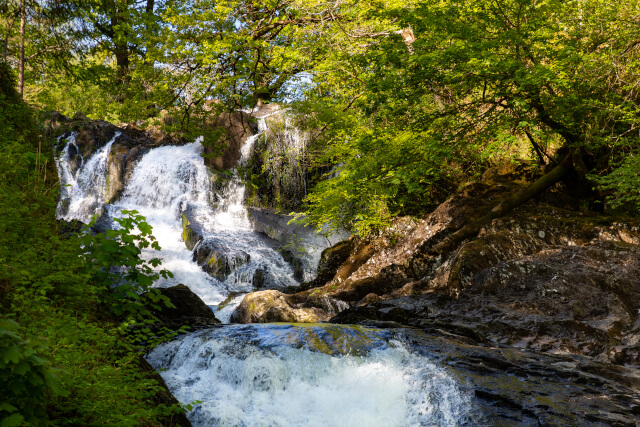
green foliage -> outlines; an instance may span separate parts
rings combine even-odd
[[[345,228],[361,235],[367,235],[372,232],[386,227],[393,216],[419,213],[429,209],[446,197],[452,185],[461,173],[457,164],[449,164],[448,159],[455,154],[455,150],[439,145],[433,137],[426,133],[416,133],[391,127],[371,129],[364,127],[348,128],[338,134],[335,141],[325,152],[324,159],[341,162],[331,173],[331,178],[319,182],[306,199],[308,205],[307,220],[319,224]]]
[[[637,162],[626,154],[611,168],[608,159],[638,150],[638,104],[637,77],[640,66],[637,31],[633,18],[639,2],[609,3],[597,0],[579,2],[515,0],[498,3],[482,0],[473,2],[430,1],[384,6],[369,20],[394,22],[397,28],[411,29],[413,39],[388,34],[360,49],[341,49],[319,65],[299,109],[310,121],[310,129],[321,129],[314,150],[321,153],[317,161],[337,165],[339,172],[320,184],[309,194],[308,218],[344,225],[360,233],[385,225],[390,215],[419,212],[494,161],[534,155],[539,162],[554,163],[553,152],[572,153],[579,175],[592,169],[605,190],[615,192],[610,201],[633,204],[636,194],[632,189]]]
[[[159,308],[167,302],[153,291],[144,301],[138,293],[147,289],[158,273],[153,270],[158,261],[140,259],[141,247],[158,247],[143,217],[131,212],[119,221],[121,228],[102,235],[85,234],[71,238],[59,236],[55,213],[58,184],[53,162],[42,153],[52,152],[51,142],[41,138],[39,129],[29,108],[18,99],[13,88],[12,74],[0,64],[0,121],[4,122],[0,130],[0,315],[4,319],[0,327],[0,425],[47,425],[52,424],[81,425],[159,425],[161,418],[185,409],[159,404],[154,399],[161,387],[140,366],[140,347],[161,339],[148,328],[148,306]]]
[[[0,390],[0,424],[4,427],[19,426],[25,424],[37,426],[46,425],[47,417],[45,406],[47,399],[65,394],[57,377],[56,373],[42,356],[48,350],[37,342],[25,340],[21,332],[21,328],[16,322],[9,320],[1,320],[0,325],[0,382],[4,385]]]
[[[607,193],[606,200],[607,204],[613,208],[624,208],[640,217],[640,157],[637,153],[628,155],[610,174],[600,176],[592,175],[591,179],[598,184],[601,189]]]
[[[103,233],[92,235],[87,227],[81,238],[78,246],[82,251],[81,258],[90,271],[91,281],[94,285],[95,298],[106,307],[109,312],[118,317],[137,314],[145,308],[141,294],[146,292],[151,297],[154,304],[159,303],[161,299],[156,289],[151,289],[152,284],[160,277],[173,277],[169,271],[163,270],[156,272],[153,268],[158,266],[162,262],[157,258],[146,260],[141,257],[142,249],[150,247],[157,250],[161,249],[151,232],[152,228],[137,211],[129,211],[123,210],[124,217],[114,219],[119,224],[119,229],[110,229]]]

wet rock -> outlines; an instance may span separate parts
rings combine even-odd
[[[266,290],[248,294],[241,303],[231,315],[231,321],[235,323],[258,323],[281,322],[304,323],[313,323],[328,320],[328,316],[321,309],[314,307],[296,307],[290,304],[289,296],[278,291],[274,290]]]
[[[88,119],[85,115],[79,114],[70,119],[58,113],[49,113],[45,122],[47,134],[55,137],[62,136],[60,144],[64,144],[72,133],[76,133],[74,145],[70,146],[69,152],[71,173],[75,173],[84,160],[88,159],[97,151],[103,147],[119,133],[119,135],[114,142],[108,155],[107,166],[107,183],[105,204],[112,203],[120,197],[135,166],[142,156],[152,148],[164,145],[183,145],[189,142],[186,139],[171,135],[153,127],[144,130],[131,125],[119,127],[105,121]],[[58,150],[63,149],[59,145]]]
[[[248,113],[236,111],[231,113],[225,112],[210,120],[207,126],[222,131],[221,141],[223,145],[222,152],[218,149],[209,145],[205,146],[204,156],[206,165],[220,170],[231,169],[236,165],[241,156],[241,147],[245,143],[246,139],[252,135],[251,124],[252,119]]]
[[[257,269],[254,273],[252,280],[252,285],[253,283],[254,288],[259,289],[264,287],[265,285],[265,277],[267,273],[262,269]]]
[[[640,412],[638,385],[640,371],[636,368],[617,366],[599,362],[587,357],[566,355],[551,355],[498,345],[490,346],[480,346],[454,334],[435,329],[421,335],[414,330],[409,334],[411,344],[421,352],[447,368],[448,372],[455,376],[462,388],[473,395],[472,406],[483,415],[474,425],[517,426],[563,426],[582,425],[605,426],[635,426]]]
[[[154,310],[153,314],[159,320],[160,324],[155,326],[160,326],[172,329],[178,329],[183,326],[194,327],[198,327],[219,324],[220,322],[209,307],[194,293],[186,285],[180,284],[175,286],[167,288],[158,288],[158,292],[168,298],[174,307],[166,307],[162,306],[160,310]]]
[[[300,281],[306,280],[311,281],[316,275],[316,270],[324,250],[348,237],[348,233],[338,233],[328,237],[321,234],[312,226],[307,226],[292,222],[293,216],[280,214],[271,209],[248,207],[249,218],[255,230],[280,243],[283,248],[281,252],[286,261],[292,266],[296,275],[296,279]]]
[[[94,233],[104,233],[108,230],[113,228],[113,220],[110,216],[106,209],[102,209],[98,217],[95,222],[91,227],[91,231]]]
[[[194,210],[192,206],[188,206],[182,213],[182,236],[186,246],[189,250],[193,250],[198,243],[203,240],[203,233],[202,228],[197,220],[195,216]]]
[[[223,243],[217,240],[211,239],[202,241],[194,250],[193,255],[193,260],[212,276],[220,280],[223,280],[240,266],[250,261],[250,255],[244,251],[228,247]]]
[[[301,285],[297,291],[305,290],[322,286],[330,281],[335,277],[340,266],[348,259],[355,247],[355,239],[351,238],[340,242],[333,246],[325,249],[322,253],[318,264],[316,277],[311,281]]]
[[[281,251],[281,254],[284,260],[292,267],[294,274],[294,279],[299,282],[303,281],[304,277],[304,269],[303,262],[300,258],[296,257],[294,253],[290,250],[286,249]]]

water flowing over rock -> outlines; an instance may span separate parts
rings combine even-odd
[[[246,168],[250,173],[246,176],[251,179],[252,185],[247,196],[248,206],[273,209],[284,212],[299,211],[303,200],[307,193],[309,183],[318,177],[322,172],[308,170],[307,151],[307,145],[310,135],[298,129],[295,125],[295,119],[287,110],[274,104],[269,104],[270,109],[264,108],[253,114],[265,120],[266,128],[261,133],[261,137],[255,141],[254,148],[247,157]]]
[[[212,173],[207,169],[203,155],[206,150],[199,142],[189,143],[154,130],[143,130],[130,126],[119,128],[105,122],[92,121],[80,116],[70,120],[54,113],[50,119],[50,127],[60,133],[58,165],[63,187],[57,215],[66,220],[78,219],[87,223],[94,214],[100,217],[93,231],[99,231],[114,226],[112,219],[121,216],[123,210],[136,210],[147,218],[162,249],[163,267],[174,272],[175,278],[158,280],[156,286],[167,287],[185,283],[211,306],[222,304],[230,293],[248,292],[254,289],[295,287],[305,277],[312,277],[316,268],[311,261],[303,265],[288,253],[283,244],[255,231],[244,206],[245,186],[237,173]],[[261,118],[253,136],[249,132],[235,139],[234,163],[244,164],[257,137],[266,130],[265,119]],[[243,125],[249,119],[246,113],[226,117],[236,117]],[[144,250],[144,257],[155,257],[156,253]],[[230,134],[237,130],[234,124],[227,130]],[[223,125],[214,119],[212,126]]]
[[[473,218],[478,217],[519,186],[520,171],[492,173],[448,200],[423,220],[400,218],[388,232],[367,241],[351,238],[337,243],[311,233],[307,228],[288,224],[290,218],[268,209],[245,209],[246,187],[238,171],[209,171],[202,156],[206,149],[198,142],[181,141],[156,132],[52,115],[50,122],[59,131],[58,166],[63,188],[58,214],[70,229],[78,229],[72,220],[87,222],[92,215],[100,214],[95,233],[110,227],[125,210],[136,210],[146,217],[163,251],[143,251],[143,257],[159,257],[175,277],[156,282],[177,308],[156,314],[171,329],[186,324],[200,329],[158,346],[146,358],[161,374],[173,394],[184,404],[201,400],[187,416],[194,425],[370,426],[533,425],[635,425],[640,412],[640,372],[637,368],[640,343],[640,224],[637,220],[615,219],[577,210],[562,192],[525,205],[487,225],[478,237],[439,257],[429,253],[434,245]],[[267,126],[265,116],[279,112],[276,108],[258,116],[257,128],[236,141],[225,161],[245,167]],[[219,320],[266,324],[218,325]],[[327,321],[360,325],[316,324]]]
[[[224,147],[221,155],[213,158],[214,152],[212,147],[205,147],[205,161],[206,165],[221,170],[231,169],[237,165],[242,156],[242,148],[246,143],[247,139],[253,135],[251,116],[247,112],[237,111],[238,112],[222,113],[208,124],[213,128],[224,129],[222,140]]]
[[[262,327],[252,326],[235,326],[200,332],[158,347],[146,357],[154,367],[164,369],[163,377],[181,401],[202,400],[188,415],[194,426],[252,425],[257,422],[267,425],[292,426],[385,426],[424,425],[445,426],[468,422],[479,416],[472,408],[470,394],[461,390],[447,373],[424,357],[411,352],[401,343],[390,339],[385,332],[336,326],[301,327],[286,325],[266,325]]]
[[[235,325],[197,332],[159,346],[146,356],[153,366],[163,370],[163,377],[180,401],[202,400],[188,416],[193,425],[250,425],[259,420],[267,425],[294,426],[440,426],[469,425],[473,426],[602,425],[633,426],[640,411],[637,370],[595,362],[586,358],[548,355],[516,349],[488,347],[465,343],[463,337],[410,329],[380,329],[350,326],[270,324],[266,325]]]
[[[597,214],[572,210],[571,198],[560,190],[538,199],[487,225],[475,240],[464,242],[452,252],[441,256],[430,255],[430,248],[471,219],[479,217],[520,184],[515,178],[523,174],[513,170],[488,171],[484,181],[470,185],[449,199],[423,220],[400,219],[383,235],[369,241],[357,242],[351,254],[336,270],[332,277],[318,288],[304,290],[277,301],[289,303],[290,309],[319,308],[331,317],[337,306],[341,312],[332,318],[332,322],[353,323],[370,320],[399,322],[425,328],[435,327],[463,334],[477,342],[511,345],[539,351],[580,354],[619,364],[639,364],[640,344],[640,248],[640,222],[636,219],[612,218]],[[338,301],[343,304],[324,308],[322,300]],[[285,307],[271,313],[288,313]],[[261,308],[262,314],[270,311],[266,305]]]

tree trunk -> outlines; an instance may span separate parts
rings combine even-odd
[[[20,6],[20,15],[21,19],[20,24],[20,40],[19,45],[20,55],[18,69],[19,78],[18,87],[19,93],[21,98],[23,98],[24,86],[24,79],[25,57],[25,44],[26,22],[26,7],[25,0],[22,0]]]
[[[129,80],[129,68],[130,64],[128,34],[121,28],[121,24],[126,20],[123,16],[127,9],[127,3],[121,4],[116,0],[110,19],[110,24],[112,31],[112,40],[114,44],[114,53],[116,60],[116,64],[118,71],[118,76],[121,80],[123,84],[127,84]]]
[[[562,162],[529,186],[508,197],[496,206],[488,213],[480,218],[463,227],[433,247],[429,252],[432,255],[440,255],[452,250],[466,239],[473,237],[478,234],[483,226],[492,220],[504,215],[513,209],[523,204],[561,180],[572,167],[572,157],[570,153],[564,158]]]

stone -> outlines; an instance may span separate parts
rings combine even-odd
[[[294,217],[290,215],[285,215],[278,213],[272,209],[248,207],[249,217],[254,229],[279,243],[282,247],[281,253],[284,259],[293,267],[297,281],[312,280],[322,257],[322,252],[344,239],[348,238],[348,234],[343,231],[328,237],[318,232],[315,227],[294,222]]]
[[[178,329],[183,326],[194,327],[199,327],[219,324],[220,322],[215,316],[212,310],[194,293],[186,285],[180,284],[175,286],[167,288],[157,288],[160,293],[169,299],[169,300],[175,307],[164,307],[160,310],[154,310],[153,313],[160,323],[155,326],[162,326],[171,329]]]
[[[228,247],[219,241],[212,239],[208,239],[200,242],[195,248],[193,254],[193,260],[199,265],[208,273],[219,280],[223,280],[227,277],[240,266],[250,261],[250,255],[244,251]]]
[[[207,126],[213,130],[222,130],[222,153],[217,147],[206,145],[204,150],[205,164],[216,169],[221,170],[231,169],[236,166],[241,156],[241,147],[253,133],[250,124],[253,119],[245,112],[236,111],[234,112],[225,112],[220,114],[215,118],[208,120]]]
[[[182,220],[182,234],[183,240],[186,246],[189,250],[193,250],[196,245],[203,240],[203,233],[202,229],[200,225],[195,218],[192,206],[187,206],[187,208],[183,211],[181,216]]]
[[[287,295],[275,290],[266,290],[248,294],[241,303],[231,315],[231,321],[235,323],[259,323],[280,322],[303,323],[313,323],[328,320],[328,316],[322,310],[315,307],[303,307],[299,308],[291,305]]]

